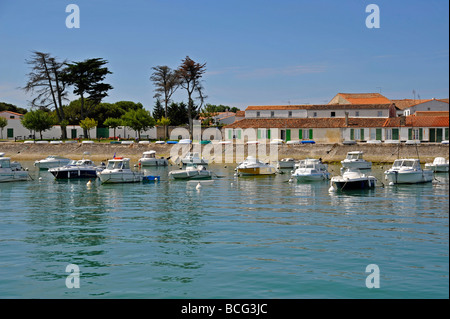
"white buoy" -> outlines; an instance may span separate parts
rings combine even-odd
[[[92,185],[92,184],[91,180],[89,180],[86,185],[88,186],[86,187],[91,187]]]
[[[199,181],[196,187],[197,190],[201,189],[201,187],[202,187],[200,182]]]
[[[287,181],[290,183],[294,182],[293,181],[293,179],[291,178]]]
[[[389,185],[390,186],[394,186],[394,182],[390,182]]]
[[[233,186],[235,184],[231,183],[230,186]]]
[[[42,177],[39,177],[40,182],[42,179]]]
[[[156,176],[154,179],[155,182],[159,180],[158,179]]]
[[[335,192],[335,188],[331,185],[328,191],[331,192]]]

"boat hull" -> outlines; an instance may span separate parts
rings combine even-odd
[[[9,172],[1,172],[0,175],[0,182],[9,182],[20,181],[24,181],[28,180],[28,172],[24,171],[13,171]]]
[[[99,173],[98,176],[102,183],[102,184],[107,183],[128,183],[141,182],[143,179],[143,174],[134,172],[104,172]]]
[[[410,184],[423,183],[432,182],[433,178],[433,172],[430,170],[425,170],[421,171],[409,171],[405,172],[397,171],[389,171],[385,172],[385,176],[386,180],[390,183],[399,184]]]
[[[375,187],[376,185],[376,179],[374,178],[366,178],[368,179],[348,180],[343,179],[335,180],[332,179],[332,184],[336,189],[341,190],[357,190],[370,189]]]
[[[174,179],[187,180],[195,180],[205,179],[209,179],[213,178],[211,172],[207,171],[199,171],[193,170],[191,171],[174,171],[170,172],[170,177],[171,175]]]
[[[53,168],[61,167],[68,164],[70,162],[68,161],[55,161],[53,162],[35,162],[35,166],[39,169],[43,170],[47,170]]]
[[[237,169],[238,173],[244,176],[257,175],[271,175],[276,173],[276,172],[275,168],[271,167],[256,167],[254,168],[239,168]]]
[[[372,163],[363,161],[364,162],[354,162],[348,161],[350,162],[345,161],[341,161],[343,168],[363,169],[371,169],[372,165]]]
[[[292,177],[294,177],[297,181],[302,182],[307,182],[320,181],[329,180],[329,174],[293,174]]]
[[[97,178],[97,170],[93,169],[89,170],[88,169],[74,170],[64,170],[50,169],[49,172],[57,179],[70,179],[81,178],[79,179],[88,178]]]
[[[426,168],[431,170],[435,172],[449,172],[449,164],[435,165],[433,164],[429,165],[425,164],[425,166]]]
[[[142,166],[168,166],[168,161],[165,159],[140,159],[139,162],[141,165]]]
[[[285,161],[279,161],[277,165],[279,169],[287,169],[291,168],[290,169],[294,168],[295,164],[295,162]]]

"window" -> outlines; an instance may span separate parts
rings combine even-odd
[[[336,116],[336,112],[331,112],[331,117],[335,117]]]
[[[11,114],[10,119],[14,119],[15,117],[12,115]]]
[[[382,111],[378,111],[377,114],[378,117],[382,117],[383,116],[383,112]]]
[[[355,111],[355,117],[359,117],[359,111]]]
[[[260,112],[258,112],[260,111],[256,112],[256,117],[260,117]]]
[[[291,118],[292,116],[292,111],[289,111],[288,113],[288,117]]]
[[[274,111],[270,111],[272,112],[270,114],[271,118],[273,118],[275,114],[274,115]]]
[[[317,117],[317,112],[313,112],[313,117]]]

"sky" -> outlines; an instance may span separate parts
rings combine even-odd
[[[124,100],[142,103],[150,111],[155,104],[153,83],[149,80],[154,66],[163,65],[176,69],[187,55],[198,63],[206,63],[203,85],[207,96],[206,103],[226,105],[244,110],[249,105],[326,104],[338,93],[380,93],[391,99],[418,98],[449,98],[449,2],[445,0],[276,0],[131,0],[127,1],[105,0],[0,0],[0,101],[27,108],[32,97],[19,88],[25,85],[29,68],[25,61],[31,57],[32,51],[47,52],[61,60],[78,61],[93,58],[102,58],[108,61],[107,66],[112,73],[104,79],[114,87],[103,102],[114,102]],[[67,28],[65,19],[73,12],[65,12],[68,4],[75,4],[79,7],[80,28]],[[366,19],[374,13],[365,9],[371,3],[379,7],[379,28],[367,28]],[[187,101],[187,93],[180,88],[173,97],[174,102]]]

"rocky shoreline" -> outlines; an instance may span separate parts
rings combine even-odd
[[[364,152],[364,158],[375,163],[391,163],[398,158],[415,158],[419,157],[422,163],[433,161],[434,158],[440,156],[449,159],[449,146],[436,143],[431,143],[415,145],[395,144],[375,144],[359,143],[352,145],[337,144],[312,144],[290,145],[252,145],[236,144],[224,145],[220,144],[192,145],[194,151],[201,151],[203,156],[213,162],[219,163],[240,161],[249,154],[258,154],[259,158],[274,160],[285,158],[303,159],[308,158],[321,158],[324,163],[336,163],[345,158],[347,152],[359,150]],[[130,157],[134,162],[139,159],[144,151],[155,150],[158,156],[169,157],[173,160],[189,151],[189,145],[173,144],[132,144],[128,145],[100,143],[86,144],[79,143],[73,144],[29,144],[10,142],[0,142],[0,151],[13,160],[38,160],[50,155],[59,155],[74,159],[81,159],[85,153],[94,161],[104,161],[115,156]]]

